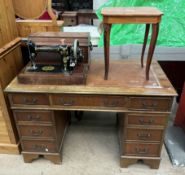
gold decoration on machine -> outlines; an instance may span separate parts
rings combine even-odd
[[[49,72],[53,71],[55,68],[54,66],[43,66],[42,69],[42,71]]]

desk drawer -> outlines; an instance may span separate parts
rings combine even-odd
[[[30,125],[32,126],[28,125],[19,125],[17,126],[18,128],[19,134],[22,138],[25,137],[41,138],[53,138],[57,137],[55,135],[55,130],[54,126],[36,126]]]
[[[120,96],[111,96],[105,95],[107,96],[101,95],[52,95],[52,103],[53,105],[66,106],[70,106],[87,107],[96,107],[115,108],[120,108],[118,107],[126,108],[127,102],[128,101],[126,97]]]
[[[150,125],[160,126],[164,127],[166,125],[167,121],[167,115],[163,114],[145,114],[139,113],[137,114],[127,114],[126,116],[126,120],[128,125],[147,125],[152,126]]]
[[[171,98],[167,98],[153,97],[130,97],[129,102],[129,109],[134,110],[142,110],[159,111],[170,111],[172,103],[172,102]]]
[[[122,145],[124,146],[122,147],[125,147],[124,152],[125,155],[136,156],[144,156],[142,157],[149,156],[159,156],[160,154],[160,144],[153,144],[137,143],[126,143]]]
[[[23,151],[36,152],[53,153],[58,152],[57,144],[56,144],[55,140],[51,141],[47,141],[31,140],[22,140],[22,147]]]
[[[126,131],[126,140],[131,140],[129,141],[133,140],[148,141],[156,141],[160,142],[162,138],[163,134],[163,130],[161,129],[139,129],[127,128]]]
[[[50,111],[42,111],[38,110],[40,111],[34,110],[13,110],[16,121],[16,122],[20,123],[18,122],[29,122],[50,123],[54,123],[53,118],[53,113]]]
[[[10,101],[12,104],[13,105],[49,105],[49,100],[47,95],[45,94],[11,94],[9,95]]]

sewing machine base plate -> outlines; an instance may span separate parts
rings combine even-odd
[[[18,76],[18,79],[19,83],[25,84],[29,84],[48,85],[75,85],[86,84],[86,80],[88,69],[87,65],[85,64],[81,64],[76,67],[75,68],[72,73],[68,72],[65,72],[60,66],[56,65],[39,65],[35,66],[38,68],[36,70],[32,70],[31,67],[30,62],[20,73]]]

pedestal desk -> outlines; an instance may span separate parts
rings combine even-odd
[[[23,156],[25,162],[30,162],[41,154],[55,163],[62,162],[61,153],[62,144],[68,122],[68,118],[67,111],[75,110],[76,111],[107,111],[117,113],[119,124],[120,160],[121,167],[126,167],[131,164],[136,163],[139,159],[152,168],[159,168],[161,149],[168,116],[169,116],[173,99],[176,93],[161,69],[157,62],[153,63],[151,69],[151,76],[149,81],[145,81],[145,75],[144,71],[140,66],[139,60],[112,61],[109,80],[104,80],[102,76],[104,69],[104,65],[102,61],[92,62],[88,75],[86,85],[71,86],[47,85],[27,85],[21,84],[15,79],[8,85],[5,91],[8,95],[11,108],[13,112],[21,143]]]

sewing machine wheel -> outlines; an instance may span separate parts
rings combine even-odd
[[[79,42],[76,38],[74,41],[73,48],[73,55],[75,59],[77,59],[79,51]]]

